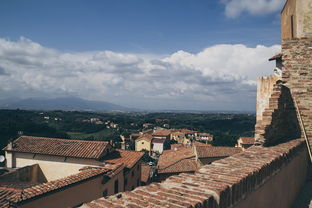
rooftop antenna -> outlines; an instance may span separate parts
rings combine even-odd
[[[17,132],[18,136],[22,136],[23,135],[23,131],[19,131]]]

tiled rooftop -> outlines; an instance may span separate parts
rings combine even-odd
[[[135,151],[127,150],[116,149],[115,151],[111,153],[103,159],[104,162],[116,164],[121,163],[125,164],[125,167],[130,169],[143,157],[144,153]]]
[[[207,146],[205,147],[210,146],[210,147],[213,145],[209,144],[206,144],[201,142],[195,141],[194,140],[194,145],[197,146]]]
[[[142,139],[150,141],[153,139],[152,135],[146,134],[142,135],[141,135],[135,140],[141,140]]]
[[[106,199],[101,198],[85,204],[84,207],[101,208],[122,208],[126,207],[141,208],[161,208],[168,207],[172,208],[191,207],[232,207],[249,194],[259,187],[266,181],[277,173],[281,168],[287,164],[305,148],[305,144],[303,139],[298,139],[272,147],[266,147],[254,146],[243,152],[224,159],[216,161],[209,165],[203,166],[198,173],[192,174],[182,174],[170,177],[162,183],[154,183],[150,185],[138,187],[134,190],[130,192],[121,193]]]
[[[0,187],[0,208],[8,208],[9,206],[9,201],[18,191],[18,190],[2,187]]]
[[[16,152],[43,154],[60,156],[73,157],[93,159],[100,159],[104,154],[106,149],[109,144],[107,142],[99,141],[70,140],[66,139],[49,138],[41,137],[25,136],[21,136],[13,142],[12,149],[9,148],[9,144],[4,150]]]
[[[170,172],[183,172],[184,166],[182,165],[185,165],[185,171],[189,171],[196,166],[196,161],[194,160],[195,156],[193,152],[191,147],[186,147],[175,150],[164,150],[162,155],[160,157],[158,162],[157,167],[159,173]],[[179,171],[174,171],[174,168],[178,168]],[[187,160],[191,158],[193,158],[193,160]]]
[[[161,130],[157,131],[152,134],[154,136],[166,136],[170,135],[172,131],[170,130],[164,129],[166,130]]]
[[[241,148],[233,147],[224,147],[206,146],[196,146],[196,150],[198,158],[218,157],[225,157],[233,155],[241,152],[242,150]]]
[[[282,58],[283,53],[282,55],[282,53],[279,53],[273,56],[274,57],[269,58],[269,62],[270,61],[277,59]]]
[[[124,164],[119,164],[114,166],[108,167],[95,167],[84,170],[79,173],[63,178],[56,180],[44,183],[38,185],[23,189],[15,189],[16,194],[12,195],[10,195],[10,198],[6,197],[8,199],[13,203],[17,203],[30,199],[34,197],[40,196],[55,190],[62,189],[72,184],[74,184],[94,177],[103,174],[105,174],[111,177],[123,170],[124,166]],[[11,189],[1,187],[6,190],[10,190]]]
[[[164,168],[160,169],[158,169],[158,173],[174,173],[191,172],[195,172],[198,168],[197,162],[196,162],[195,158],[191,159],[181,159],[174,163]]]
[[[244,144],[254,144],[255,140],[255,138],[253,137],[242,137],[238,138],[241,139],[241,143]]]

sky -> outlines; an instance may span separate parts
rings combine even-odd
[[[0,99],[17,98],[48,98],[72,96],[90,100],[105,101],[128,107],[152,110],[202,110],[211,111],[220,110],[255,111],[257,77],[271,75],[275,64],[267,60],[280,50],[280,12],[286,0],[94,0],[90,1],[84,0],[23,0],[0,0]]]

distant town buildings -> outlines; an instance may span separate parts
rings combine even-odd
[[[237,141],[237,145],[235,146],[243,148],[245,150],[253,145],[254,145],[255,141],[255,138],[253,137],[240,137]]]

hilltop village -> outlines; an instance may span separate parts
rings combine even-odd
[[[267,208],[308,207],[312,198],[307,192],[311,187],[312,108],[312,0],[287,0],[281,14],[281,29],[282,49],[280,54],[273,54],[269,61],[276,61],[275,75],[258,78],[257,103],[257,113],[254,137],[238,137],[236,147],[213,146],[215,137],[208,132],[200,132],[184,128],[170,128],[170,124],[165,123],[161,126],[155,126],[149,123],[143,123],[144,130],[120,137],[121,141],[118,147],[112,141],[89,141],[21,135],[7,143],[3,150],[6,156],[0,160],[5,161],[5,168],[0,169],[0,207],[48,207],[119,208],[166,207],[227,208],[231,207],[240,208]],[[119,123],[109,122],[107,128],[118,128]],[[82,122],[104,124],[95,118]],[[43,117],[47,120],[59,121],[59,117]]]

